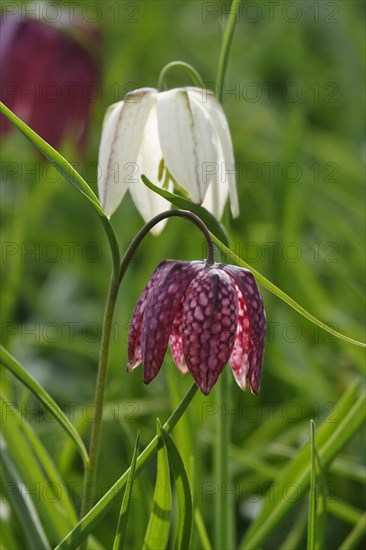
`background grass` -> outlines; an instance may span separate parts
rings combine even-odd
[[[281,2],[270,11],[267,2],[242,2],[230,60],[224,105],[231,129],[237,163],[241,218],[229,222],[233,250],[323,321],[357,339],[363,339],[364,184],[364,2],[349,0],[341,2]],[[4,139],[2,157],[2,284],[1,319],[3,344],[51,394],[83,435],[89,430],[101,324],[111,265],[106,239],[92,208],[50,166],[41,161],[30,144],[16,131]],[[239,543],[262,503],[269,499],[268,487],[309,437],[309,419],[313,417],[316,429],[328,414],[337,413],[337,401],[363,370],[363,352],[317,329],[264,290],[268,332],[261,393],[256,397],[242,392],[233,382],[231,403],[216,403],[214,391],[208,398],[197,396],[173,436],[188,468],[190,455],[194,456],[195,498],[211,540],[214,526],[212,511],[215,498],[223,497],[234,507],[235,525],[231,525],[233,546]],[[81,159],[66,140],[61,150],[96,190],[96,162],[102,120],[106,107],[136,87],[155,86],[162,66],[178,57],[196,66],[209,87],[214,82],[221,38],[229,7],[227,2],[175,1],[99,2],[98,23],[104,36],[100,57],[103,78],[99,98],[93,105],[87,156]],[[113,334],[99,481],[100,496],[130,464],[136,433],[140,429],[140,446],[147,444],[155,433],[156,415],[165,420],[192,381],[178,376],[169,354],[155,382],[144,387],[140,368],[128,376],[125,371],[128,325],[134,305],[156,264],[164,258],[191,259],[203,257],[204,244],[197,230],[182,220],[170,220],[161,237],[148,237],[134,259],[121,288]],[[364,435],[360,430],[336,459],[326,478],[327,515],[324,530],[324,548],[339,548],[358,520],[364,505]],[[63,432],[11,376],[2,375],[2,389],[6,399],[17,406],[59,468],[77,510],[82,488],[82,463]],[[141,546],[153,501],[155,470],[154,462],[140,475],[129,514],[128,543],[132,549]],[[304,492],[264,542],[263,548],[303,548],[306,544],[307,496]],[[234,494],[229,494],[214,485],[212,457],[216,417],[231,413],[233,426],[230,452]],[[143,223],[128,196],[112,219],[121,244],[126,247]],[[24,535],[6,495],[2,499],[9,540],[24,548]],[[120,501],[96,530],[95,535],[109,549],[112,545],[120,508]],[[184,76],[171,74],[170,86],[188,84]],[[195,529],[192,548],[202,547]],[[40,485],[40,500],[48,503]],[[3,547],[16,548],[5,541]]]

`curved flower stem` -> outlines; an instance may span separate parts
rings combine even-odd
[[[206,239],[208,247],[208,252],[207,263],[212,265],[214,262],[214,248],[210,233],[205,225],[199,217],[191,212],[183,210],[170,210],[157,215],[140,230],[132,241],[122,260],[118,280],[118,285],[121,282],[130,261],[134,253],[144,237],[156,224],[165,219],[171,217],[181,217],[192,221],[203,233]]]
[[[94,413],[89,448],[89,463],[86,468],[85,472],[83,498],[81,509],[81,517],[85,516],[90,509],[93,503],[95,495],[97,470],[99,457],[105,385],[108,368],[110,338],[115,307],[119,289],[127,268],[138,246],[151,228],[164,219],[175,216],[185,218],[194,223],[202,232],[207,240],[208,248],[208,256],[207,261],[210,265],[214,263],[214,249],[212,240],[209,232],[205,224],[201,221],[199,217],[192,213],[187,211],[170,210],[162,213],[156,216],[142,228],[132,241],[121,262],[119,270],[118,276],[113,275],[111,281],[104,315],[100,353],[94,403]]]
[[[231,5],[229,18],[226,26],[223,38],[220,54],[217,73],[216,82],[216,92],[221,103],[222,102],[223,96],[223,86],[228,62],[228,58],[233,38],[238,10],[240,5],[240,0],[233,0]]]
[[[181,61],[174,61],[169,63],[161,70],[158,81],[158,90],[162,91],[166,89],[165,80],[166,74],[173,69],[178,68],[185,72],[191,79],[194,85],[200,88],[204,89],[204,84],[202,78],[193,66],[185,62]]]

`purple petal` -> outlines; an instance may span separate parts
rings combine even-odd
[[[170,336],[170,342],[173,359],[177,366],[180,372],[184,375],[188,373],[188,369],[185,363],[183,351],[182,332],[182,302],[180,302],[174,320]]]
[[[236,333],[238,309],[236,289],[232,281],[221,269],[209,268],[200,272],[190,285],[184,297],[182,322],[183,336],[183,349],[188,368],[203,393],[207,395],[216,382],[219,375],[228,361],[232,352]]]
[[[31,19],[14,17],[2,18],[1,29],[2,40],[1,45],[0,66],[2,78],[0,89],[1,100],[52,146],[56,148],[65,136],[74,138],[81,152],[86,144],[90,108],[100,81],[99,70],[90,49],[90,41],[98,49],[97,38],[98,34],[87,25],[79,26],[71,25],[68,33],[61,32],[60,27]],[[0,133],[5,132],[12,126],[2,116],[0,123]],[[75,34],[79,39],[71,38]]]
[[[155,378],[162,364],[167,347],[171,330],[176,313],[182,297],[191,281],[195,276],[197,272],[205,266],[204,262],[181,262],[175,261],[170,263],[170,269],[164,272],[148,297],[142,322],[141,344],[142,350],[142,362],[144,366],[144,381],[146,384]]]
[[[243,297],[246,306],[249,325],[249,350],[248,357],[249,367],[245,366],[245,355],[243,352],[243,369],[249,368],[245,377],[246,381],[250,385],[251,391],[255,394],[259,393],[265,339],[266,327],[265,313],[262,299],[253,274],[248,270],[234,266],[223,266],[223,270],[230,275],[238,287]],[[247,328],[243,326],[244,333]],[[235,363],[237,371],[238,367]]]
[[[141,332],[143,315],[145,310],[147,301],[155,285],[158,284],[162,277],[170,267],[173,262],[171,261],[162,261],[155,270],[144,289],[134,309],[133,315],[131,320],[128,341],[128,362],[127,369],[129,372],[139,365],[142,359],[141,346]]]
[[[249,365],[249,350],[250,346],[249,331],[249,322],[247,308],[242,294],[236,284],[235,286],[238,298],[238,319],[237,330],[233,350],[229,362],[236,380],[238,384],[242,389],[246,389],[249,383],[248,377]]]

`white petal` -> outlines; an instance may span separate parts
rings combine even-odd
[[[205,97],[206,105],[219,142],[221,146],[221,150],[223,166],[219,166],[219,183],[221,183],[226,187],[228,184],[230,199],[230,205],[233,218],[239,217],[239,204],[236,185],[235,162],[233,149],[230,132],[226,117],[220,104],[213,93],[208,92]],[[196,89],[191,89],[191,93],[197,97],[202,96],[202,92]],[[224,195],[225,191],[219,191]],[[220,210],[224,210],[222,204]]]
[[[143,174],[156,185],[161,187],[163,182],[158,179],[159,162],[162,158],[162,154],[158,137],[157,120],[157,112],[156,105],[152,105],[146,124],[137,161],[138,171],[134,174],[133,181],[129,184],[129,189],[134,202],[142,218],[147,222],[156,215],[171,208],[171,203],[145,186],[141,180],[141,175]],[[158,224],[152,229],[152,233],[159,234],[164,227],[167,219]],[[172,183],[169,190],[172,191]]]
[[[204,176],[204,171],[207,163],[215,163],[217,159],[217,152],[215,134],[205,106],[195,99],[191,100],[189,92],[184,89],[176,89],[158,94],[158,123],[159,137],[165,163],[171,173],[179,185],[185,189],[193,202],[199,203],[203,201],[209,182]]]
[[[98,189],[102,206],[108,217],[114,212],[120,203],[129,185],[129,181],[135,169],[142,138],[149,113],[156,99],[157,91],[150,89],[142,89],[129,93],[124,100],[111,106],[106,113],[103,125],[99,154]]]
[[[217,166],[215,169],[212,180],[207,190],[202,206],[212,213],[217,220],[221,220],[228,195],[229,189],[225,163],[220,142],[218,144],[218,159]]]

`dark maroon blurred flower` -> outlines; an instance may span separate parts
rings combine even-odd
[[[85,147],[91,103],[100,90],[99,70],[95,59],[91,53],[91,45],[98,45],[100,38],[98,31],[93,27],[78,23],[68,26],[63,29],[38,21],[9,15],[0,20],[0,48],[1,100],[35,131],[52,146],[57,147],[65,136],[70,136],[80,151]],[[13,126],[1,116],[0,134],[3,134]]]
[[[189,371],[204,394],[208,394],[218,378],[225,365],[229,362],[238,385],[244,390],[249,386],[254,395],[259,393],[265,337],[265,314],[262,300],[254,277],[250,271],[238,267],[222,264],[211,265],[203,261],[187,262],[167,260],[161,263],[155,270],[136,305],[130,325],[128,352],[128,371],[132,370],[142,362],[144,367],[144,383],[150,383],[160,370],[168,344],[169,339],[174,360],[183,375]]]

